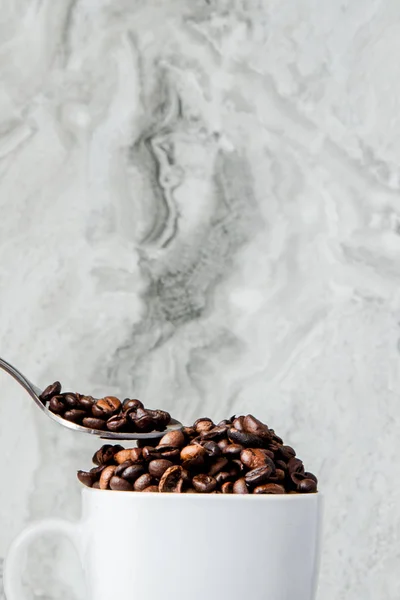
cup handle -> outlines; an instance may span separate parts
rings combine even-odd
[[[21,573],[23,569],[23,563],[25,552],[30,543],[36,539],[39,535],[49,533],[65,536],[70,539],[76,550],[78,550],[78,525],[74,523],[55,518],[53,519],[47,519],[30,525],[18,535],[16,539],[12,542],[5,560],[4,569],[4,587],[5,595],[7,600],[22,600],[25,598],[24,591],[21,580]]]

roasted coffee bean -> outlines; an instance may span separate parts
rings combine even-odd
[[[140,448],[132,448],[130,452],[131,452],[131,456],[130,460],[134,463],[136,463],[141,462],[143,458],[142,454],[143,450]]]
[[[267,481],[272,474],[272,470],[269,465],[265,465],[252,470],[248,472],[245,476],[245,480],[247,485],[253,486],[257,486]]]
[[[197,492],[202,493],[209,493],[215,490],[217,483],[214,477],[210,475],[204,474],[199,474],[194,476],[192,482],[193,487],[195,488]]]
[[[296,458],[291,458],[288,463],[288,468],[289,474],[291,474],[295,472],[300,473],[304,473],[304,466],[302,461]]]
[[[171,421],[171,417],[169,413],[165,411],[159,410],[151,410],[149,409],[148,411],[153,419],[153,421],[155,425],[155,430],[159,431],[163,431]]]
[[[84,406],[80,406],[78,395],[73,393],[67,392],[69,393],[63,393],[62,396],[67,407],[67,409],[79,408],[83,410],[85,410]]]
[[[240,444],[247,447],[253,448],[257,448],[264,447],[265,443],[266,443],[264,439],[254,434],[241,431],[231,427],[228,431],[228,437],[231,442],[234,443]]]
[[[94,464],[99,465],[107,464],[113,460],[115,454],[125,449],[120,445],[115,445],[105,444],[95,453],[92,460]]]
[[[173,446],[157,446],[156,449],[159,454],[159,457],[162,458],[169,460],[174,460],[178,458],[180,454],[180,448],[177,448]]]
[[[201,440],[211,440],[216,441],[220,439],[226,435],[227,428],[228,427],[224,425],[222,426],[215,427],[207,431],[202,432],[200,435]]]
[[[45,388],[45,389],[39,397],[42,402],[45,403],[50,400],[54,396],[58,396],[61,392],[61,384],[58,380],[50,385]]]
[[[244,432],[255,435],[262,438],[267,440],[271,439],[271,435],[267,426],[259,420],[252,415],[246,415],[243,420],[243,428]]]
[[[119,399],[113,396],[108,396],[99,400],[93,405],[92,409],[92,413],[94,417],[100,418],[104,416],[108,416],[109,417],[115,414],[121,407],[121,403]]]
[[[185,442],[185,436],[183,432],[178,430],[179,431],[171,431],[167,433],[163,436],[159,442],[158,446],[170,446],[180,448],[184,446]]]
[[[275,460],[275,464],[277,469],[281,469],[282,470],[286,473],[287,469],[287,463],[281,460]]]
[[[183,485],[186,486],[190,486],[191,484],[192,478],[192,474],[191,476],[190,472],[183,468],[182,469],[182,473]]]
[[[227,419],[223,419],[225,420],[221,420],[217,425],[217,426],[226,425],[230,426],[231,424],[231,420]]]
[[[159,491],[159,490],[158,486],[154,485],[148,487],[143,490],[142,491],[142,492],[147,493],[158,493]]]
[[[115,476],[121,477],[124,470],[128,467],[133,465],[132,461],[130,460],[128,460],[123,463],[117,466],[114,475],[115,473]]]
[[[274,441],[271,441],[267,443],[267,447],[270,451],[274,453],[274,456],[280,449],[281,445],[278,443]]]
[[[138,409],[136,412],[136,417],[134,421],[135,430],[141,433],[148,433],[154,430],[154,421],[150,414],[144,409]]]
[[[231,481],[226,481],[226,482],[222,484],[221,489],[222,493],[225,494],[232,494],[233,492],[233,482]]]
[[[317,490],[317,483],[312,479],[305,479],[301,481],[300,481],[297,487],[297,490],[301,493],[315,493]]]
[[[302,481],[306,478],[304,473],[298,472],[294,472],[289,475],[290,479],[296,486]]]
[[[81,423],[83,419],[86,415],[86,412],[82,410],[76,409],[73,409],[66,411],[63,416],[63,418],[69,421],[76,423]]]
[[[234,428],[239,431],[244,431],[243,423],[244,419],[244,416],[241,416],[237,417],[232,417],[232,419],[231,421]]]
[[[101,419],[97,419],[93,417],[86,417],[84,418],[83,419],[82,424],[86,427],[90,429],[97,430],[102,430],[106,429],[106,423],[105,421]]]
[[[128,481],[120,477],[118,477],[114,475],[110,480],[110,481],[109,485],[111,490],[122,491],[133,491],[133,487],[131,483]]]
[[[96,475],[93,473],[80,470],[77,473],[78,478],[81,483],[88,487],[92,487],[96,480]]]
[[[57,414],[61,414],[66,410],[66,406],[65,399],[62,395],[57,395],[52,397],[50,401],[49,408],[53,413]]]
[[[241,472],[241,471],[235,463],[230,463],[229,467],[227,472],[228,472],[231,478],[231,479],[235,479],[240,478]]]
[[[152,484],[153,479],[151,475],[147,473],[146,473],[142,475],[135,481],[134,486],[134,490],[139,492],[142,491],[147,488]]]
[[[106,426],[108,430],[116,432],[125,430],[127,425],[127,420],[125,416],[121,415],[114,415],[107,420],[106,425]]]
[[[271,436],[272,434],[272,439],[277,442],[279,443],[277,444],[283,445],[283,440],[277,435],[273,429],[269,429]]]
[[[248,494],[249,492],[244,478],[240,478],[234,482],[232,490],[234,494]]]
[[[142,402],[137,399],[132,399],[126,398],[123,402],[122,407],[123,411],[133,410],[135,411],[139,408],[144,408],[144,406]]]
[[[236,476],[236,472],[233,476],[231,473],[224,471],[222,471],[215,475],[215,477],[218,484],[219,485],[221,485],[228,481],[232,480]]]
[[[100,489],[100,486],[99,481],[97,481],[93,484],[92,489]]]
[[[276,469],[274,475],[271,475],[269,479],[269,482],[274,483],[279,483],[284,481],[285,479],[285,473],[284,471],[280,469]]]
[[[254,494],[285,494],[285,490],[283,486],[273,483],[267,483],[269,484],[265,484],[257,486],[253,491]]]
[[[79,408],[80,408],[87,411],[87,412],[91,412],[92,408],[93,405],[95,401],[93,397],[89,396],[79,396],[78,394],[78,404]]]
[[[167,469],[168,469],[174,465],[171,461],[164,459],[157,459],[152,461],[151,461],[148,466],[149,473],[153,476],[157,478],[161,478]]]
[[[182,430],[183,434],[184,434],[186,439],[190,439],[196,436],[196,432],[194,428],[195,427],[184,427]]]
[[[142,455],[143,459],[147,461],[154,460],[160,458],[161,458],[161,451],[154,447],[150,446],[144,446],[142,449]]]
[[[292,458],[296,456],[296,453],[292,447],[288,446],[282,445],[277,452],[277,455],[278,459],[281,459],[287,462]]]
[[[242,462],[241,463],[240,459],[235,459],[231,460],[231,467],[235,467],[236,465],[237,472],[240,473],[244,472],[246,469]]]
[[[111,479],[114,475],[115,470],[116,466],[112,465],[108,465],[102,472],[100,478],[99,485],[100,483],[100,489],[105,490],[109,488],[109,484]]]
[[[306,479],[311,479],[317,483],[318,483],[318,479],[317,478],[313,473],[309,472],[305,472],[304,474]]]
[[[218,474],[220,472],[225,470],[228,464],[228,459],[224,457],[220,457],[215,460],[215,461],[210,467],[208,473],[209,475],[214,476]]]
[[[181,466],[172,466],[166,470],[161,479],[159,483],[159,492],[168,493],[181,493],[183,485],[182,468]]]
[[[206,453],[205,449],[199,445],[192,444],[185,447],[181,450],[180,454],[180,458],[183,462],[183,466],[186,468],[198,467],[204,464]]]
[[[243,464],[250,469],[253,469],[265,465],[270,459],[265,450],[257,448],[247,448],[242,451],[240,455],[240,459]]]
[[[198,434],[200,434],[208,431],[214,427],[214,424],[212,420],[208,418],[199,418],[201,419],[197,419],[193,425],[193,427],[197,433]]]
[[[106,467],[108,465],[100,465],[96,467],[90,469],[90,473],[91,473],[98,479],[100,476],[102,472]]]
[[[114,459],[116,463],[121,464],[129,460],[131,460],[131,449],[123,449],[116,453],[115,452]]]
[[[210,440],[210,441],[201,442],[201,445],[205,450],[207,454],[210,458],[214,458],[219,456],[223,453],[222,452],[220,448],[216,442]]]
[[[239,457],[239,456],[243,450],[243,446],[239,444],[229,444],[224,448],[223,453],[225,456],[232,457]]]
[[[284,444],[274,431],[249,414],[245,417],[234,417],[215,426],[210,419],[199,419],[195,427],[185,428],[181,431],[168,432],[159,440],[155,439],[138,441],[137,448],[124,450],[121,446],[104,445],[92,459],[100,465],[89,472],[80,471],[78,477],[86,485],[103,489],[127,490],[174,493],[210,493],[263,494],[312,493],[317,491],[317,478],[311,473],[305,472],[303,463],[295,455],[293,448]],[[112,419],[130,414],[135,415],[138,420],[156,415],[157,411],[138,409],[112,415]]]
[[[121,475],[124,479],[126,479],[131,482],[135,482],[144,472],[144,468],[142,465],[138,464],[134,465],[127,466],[123,471]]]
[[[218,447],[223,451],[226,446],[230,445],[230,441],[226,438],[219,441],[218,442]]]

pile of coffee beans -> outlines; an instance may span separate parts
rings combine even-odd
[[[171,420],[170,414],[166,411],[146,409],[140,400],[126,398],[122,403],[117,397],[109,396],[99,399],[89,396],[71,392],[61,393],[61,384],[57,381],[46,388],[40,396],[41,401],[48,406],[49,410],[65,419],[94,430],[107,430],[115,432],[144,433],[155,431],[164,431]]]
[[[139,442],[137,448],[125,449],[119,445],[105,445],[93,455],[93,461],[96,466],[89,471],[78,471],[78,478],[84,485],[105,490],[181,493],[268,494],[317,493],[317,478],[311,473],[305,471],[302,461],[297,458],[293,448],[283,444],[283,440],[271,429],[253,416],[247,415],[224,420],[216,425],[208,418],[198,419],[192,427],[186,427],[181,431],[168,432],[154,445],[145,445]]]

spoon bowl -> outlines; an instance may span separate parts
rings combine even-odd
[[[49,410],[41,400],[40,396],[43,390],[31,383],[18,369],[0,357],[0,368],[13,377],[28,393],[34,401],[39,409],[48,417],[59,424],[72,430],[97,436],[103,439],[114,440],[133,440],[160,439],[168,432],[183,429],[183,424],[173,418],[163,431],[154,431],[147,433],[116,432],[105,430],[91,429],[67,420]]]

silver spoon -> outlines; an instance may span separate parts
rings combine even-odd
[[[67,420],[49,410],[38,397],[43,393],[38,387],[34,385],[19,371],[13,366],[0,357],[0,367],[14,378],[30,395],[36,404],[46,415],[59,424],[72,430],[94,435],[104,439],[121,440],[131,440],[158,439],[162,437],[168,432],[182,429],[183,425],[178,421],[173,418],[163,432],[155,431],[147,433],[112,432],[112,431],[92,429],[82,426]]]

